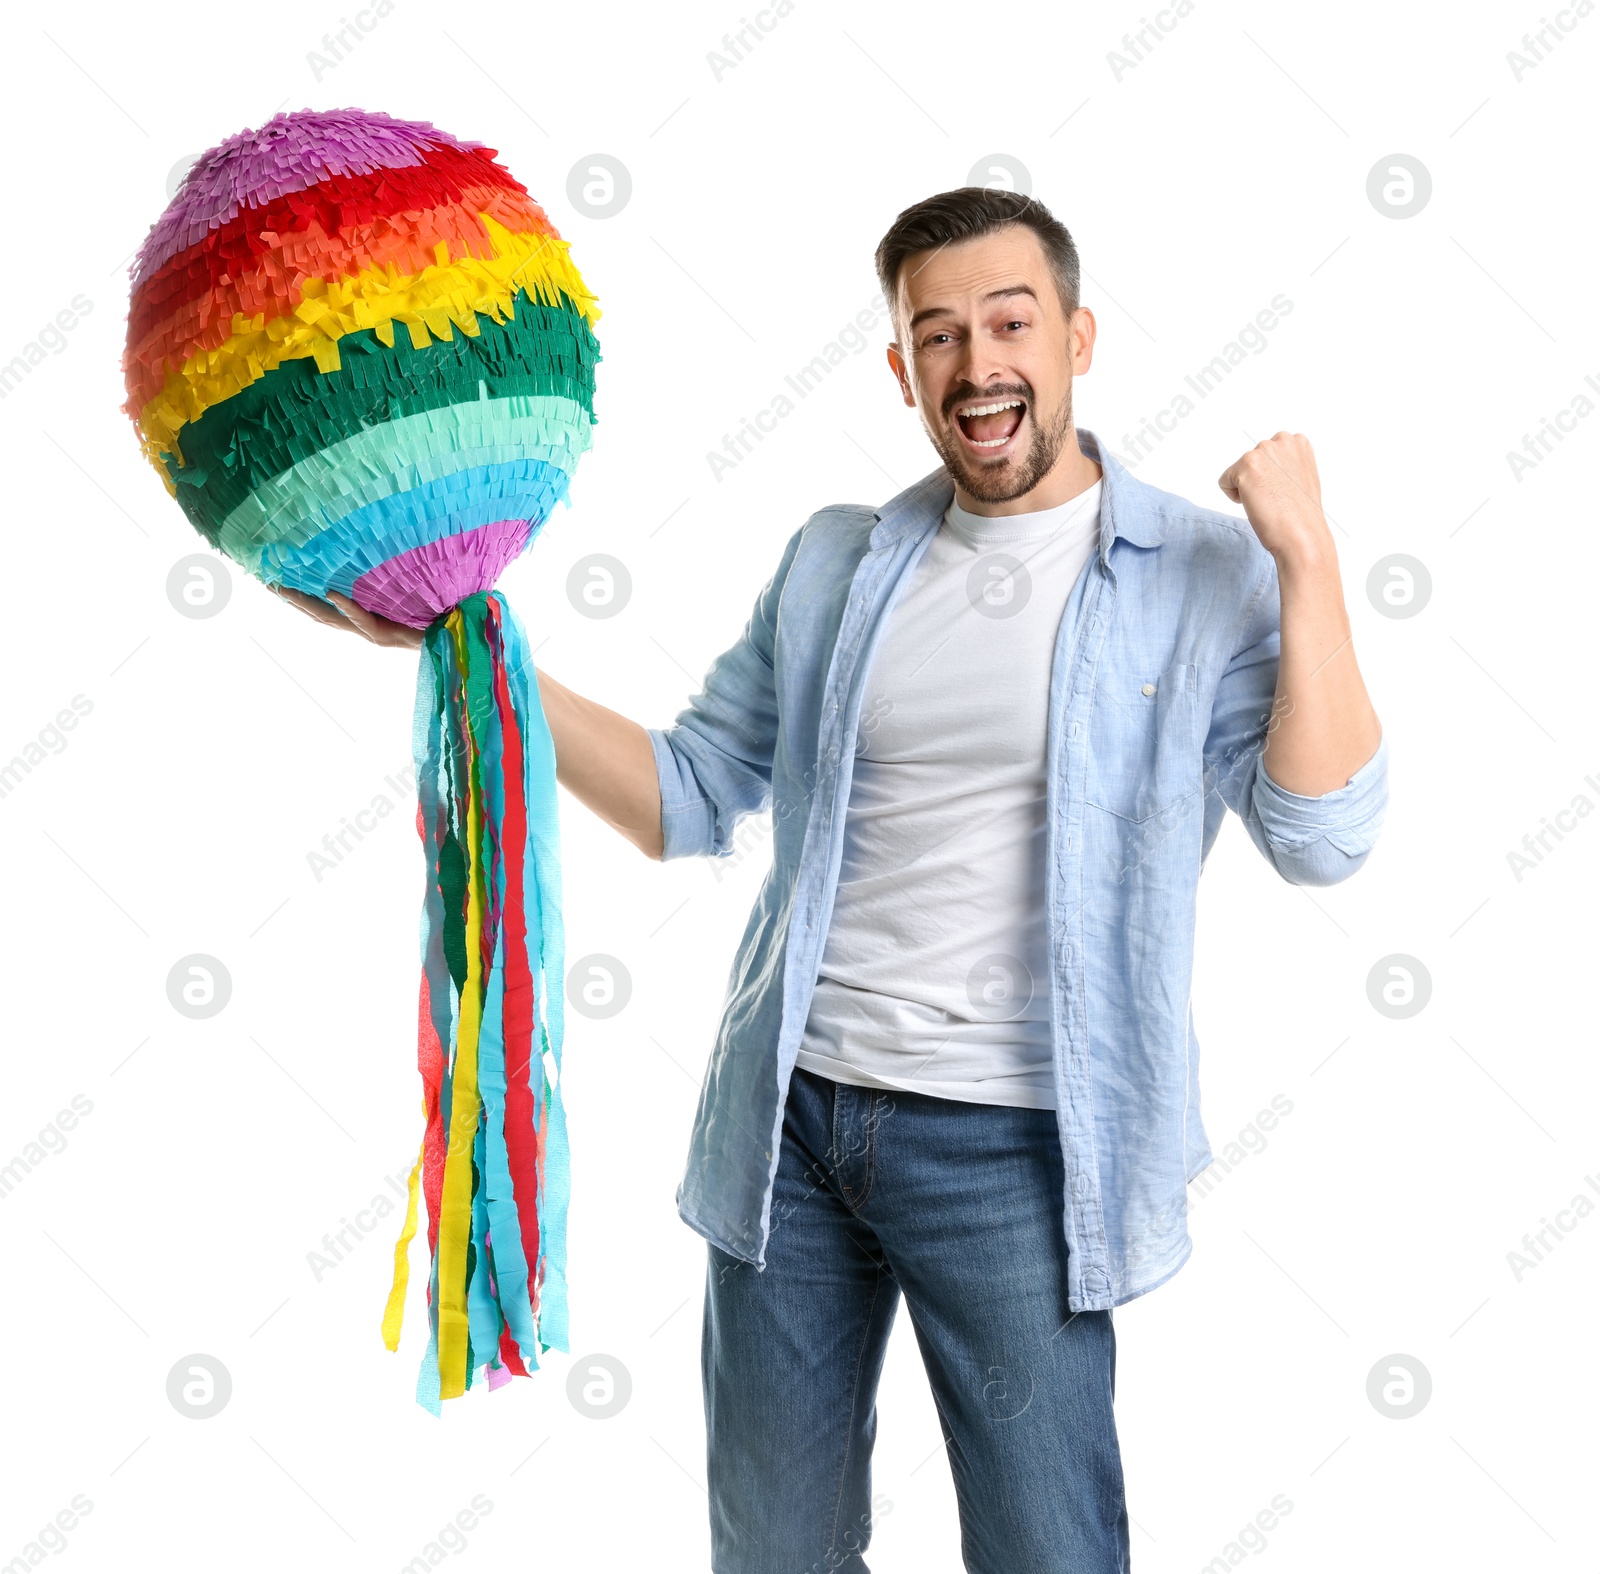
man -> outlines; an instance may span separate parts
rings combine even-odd
[[[681,1216],[710,1242],[703,1349],[714,1568],[723,1574],[866,1570],[876,1386],[896,1303],[905,1296],[946,1435],[969,1571],[1107,1574],[1128,1569],[1128,1523],[1115,1425],[1112,1308],[1163,1283],[1187,1260],[1186,1185],[1212,1159],[1200,1118],[1190,992],[1197,878],[1228,807],[1285,880],[1324,885],[1352,875],[1373,847],[1386,803],[1386,745],[1359,673],[1310,445],[1282,432],[1230,464],[1219,484],[1248,520],[1206,511],[1135,479],[1072,416],[1072,379],[1089,371],[1096,336],[1070,235],[1036,200],[965,187],[901,212],[876,252],[897,335],[887,355],[905,403],[917,410],[942,466],[881,508],[825,508],[794,534],[744,630],[673,727],[648,731],[540,676],[562,783],[653,858],[728,853],[741,816],[771,807],[774,857],[737,955],[678,1197]],[[416,642],[340,599],[347,623],[381,642]]]

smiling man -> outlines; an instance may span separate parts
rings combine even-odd
[[[929,198],[898,215],[875,259],[897,328],[888,363],[942,465],[882,507],[827,507],[796,531],[740,636],[671,728],[648,730],[540,676],[562,782],[650,856],[727,855],[742,816],[771,808],[774,856],[736,958],[677,1199],[682,1217],[710,1243],[702,1348],[713,1554],[717,1574],[820,1574],[866,1570],[876,1386],[893,1317],[904,1296],[945,1433],[967,1569],[985,1574],[1120,1574],[1128,1568],[1128,1520],[1114,1416],[1113,1308],[1162,1284],[1187,1261],[1186,1185],[1212,1160],[1200,1112],[1190,998],[1197,877],[1229,807],[1286,881],[1328,885],[1357,871],[1375,842],[1386,802],[1386,744],[1359,673],[1311,448],[1282,432],[1227,466],[1219,485],[1247,518],[1211,512],[1134,479],[1072,415],[1073,380],[1089,371],[1096,337],[1069,232],[1033,199],[970,187]],[[306,610],[388,644],[417,640],[340,599],[341,614],[299,598]]]

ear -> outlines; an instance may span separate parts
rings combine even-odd
[[[1069,321],[1069,344],[1072,360],[1072,372],[1075,377],[1084,375],[1090,370],[1097,331],[1097,325],[1092,311],[1085,307],[1078,307]]]
[[[900,386],[904,403],[909,407],[915,407],[915,399],[904,358],[897,343],[891,342],[886,348],[886,354],[889,366],[895,375]]]

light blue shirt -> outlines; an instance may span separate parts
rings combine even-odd
[[[1289,883],[1326,886],[1355,873],[1376,841],[1387,801],[1387,739],[1344,786],[1316,798],[1290,793],[1270,780],[1262,760],[1274,700],[1280,643],[1277,567],[1245,521],[1198,507],[1132,477],[1090,432],[1079,430],[1080,448],[1103,467],[1100,543],[1067,602],[1053,651],[1047,740],[1048,921],[1056,1115],[1065,1167],[1063,1214],[1071,1311],[1110,1309],[1165,1282],[1189,1257],[1186,1186],[1213,1158],[1199,1112],[1198,1055],[1190,1005],[1197,881],[1226,809],[1235,810],[1261,852]],[[740,818],[771,807],[774,855],[731,968],[726,1005],[706,1073],[677,1205],[685,1223],[726,1252],[763,1267],[786,1094],[822,954],[838,875],[863,683],[892,602],[934,535],[954,490],[942,467],[876,510],[844,504],[819,510],[790,539],[739,640],[713,663],[702,688],[670,728],[650,731],[660,781],[665,858],[729,854]]]

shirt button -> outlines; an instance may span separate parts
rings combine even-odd
[[[1156,687],[1154,684],[1146,682],[1141,689],[1141,694],[1147,697],[1156,693]]]

